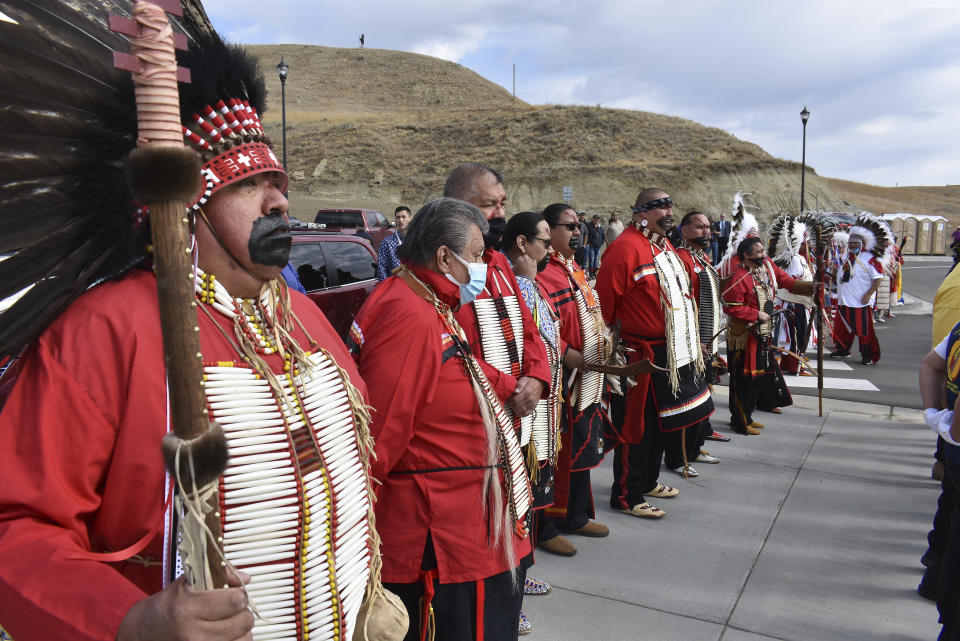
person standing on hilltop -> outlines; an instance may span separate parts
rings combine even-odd
[[[376,274],[378,282],[387,278],[401,264],[397,254],[397,249],[402,243],[404,235],[412,217],[408,206],[402,205],[395,209],[394,217],[396,228],[396,233],[385,238],[381,244],[378,252]]]
[[[606,227],[606,243],[608,246],[613,243],[616,239],[624,230],[624,225],[620,218],[620,213],[616,211],[612,213],[610,218]]]

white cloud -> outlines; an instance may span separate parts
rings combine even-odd
[[[290,42],[356,47],[358,34],[365,33],[367,46],[415,51],[459,62],[509,89],[512,63],[517,63],[519,97],[530,103],[598,104],[677,115],[726,130],[759,145],[776,156],[800,161],[800,111],[806,104],[813,114],[808,127],[808,161],[823,175],[890,184],[960,183],[960,157],[952,148],[960,138],[960,40],[960,15],[955,0],[844,0],[808,0],[801,5],[780,0],[685,0],[600,0],[590,3],[531,0],[524,2],[463,0],[455,4],[431,0],[385,3],[361,0],[346,4],[332,0],[285,0],[264,13],[260,0],[206,0],[214,24],[240,42]]]
[[[430,38],[413,44],[411,50],[416,53],[427,55],[455,62],[459,62],[464,56],[477,50],[484,39],[486,29],[480,26],[465,25],[456,28],[454,35],[441,38]]]

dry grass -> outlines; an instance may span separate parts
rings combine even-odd
[[[505,172],[511,210],[538,209],[561,198],[562,186],[572,186],[575,207],[603,213],[628,209],[640,188],[657,185],[669,191],[681,210],[696,208],[712,213],[729,210],[735,191],[749,192],[762,221],[783,210],[799,208],[800,164],[772,157],[758,146],[688,120],[651,113],[578,106],[533,106],[514,100],[507,91],[462,66],[426,56],[386,50],[346,49],[301,45],[251,46],[250,51],[262,61],[269,92],[268,133],[280,144],[280,85],[274,69],[282,54],[291,67],[287,87],[287,138],[292,200],[295,213],[309,219],[316,208],[327,206],[365,206],[391,213],[398,202],[415,207],[440,194],[445,177],[453,167],[469,159],[484,162]],[[807,202],[832,210],[910,211],[960,216],[956,188],[881,188],[819,177],[807,168]]]
[[[855,202],[866,210],[878,213],[889,213],[906,212],[918,214],[946,216],[954,225],[960,223],[960,185],[932,186],[881,187],[837,179],[827,179],[836,192],[851,202]]]

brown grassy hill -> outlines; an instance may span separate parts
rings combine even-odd
[[[836,192],[846,200],[856,203],[868,211],[889,213],[904,212],[931,215],[941,215],[951,219],[955,224],[960,223],[960,185],[932,186],[881,187],[837,179],[826,179]]]
[[[388,213],[401,202],[414,208],[441,193],[444,178],[454,166],[469,159],[484,162],[505,172],[511,211],[539,208],[561,199],[563,185],[572,187],[575,208],[605,213],[629,208],[640,187],[658,185],[671,192],[680,209],[699,208],[714,213],[729,211],[735,191],[749,192],[748,201],[758,205],[763,220],[784,209],[799,209],[800,164],[772,157],[756,145],[688,120],[644,112],[577,106],[532,106],[512,98],[508,91],[460,65],[427,56],[387,50],[334,48],[302,45],[259,45],[248,47],[261,61],[269,89],[268,130],[280,148],[280,84],[274,69],[282,54],[291,67],[287,83],[287,155],[292,179],[290,190],[294,214],[307,220],[318,207],[355,206],[375,208]],[[806,189],[808,207],[817,201],[829,210],[920,211],[921,207],[949,207],[949,198],[932,194],[925,200],[914,199],[918,192],[896,191],[885,207],[867,206],[869,189],[855,192],[856,183],[822,179],[808,166]]]

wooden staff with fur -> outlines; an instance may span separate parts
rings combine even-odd
[[[185,212],[201,191],[199,157],[184,145],[179,110],[178,79],[189,82],[189,71],[177,68],[174,50],[175,39],[165,12],[182,15],[178,0],[139,0],[134,4],[132,20],[111,15],[110,29],[130,36],[131,54],[114,53],[115,66],[132,72],[137,100],[138,124],[138,147],[128,157],[127,170],[131,190],[139,203],[148,207],[163,340],[172,432],[164,441],[164,452],[169,472],[188,495],[214,482],[226,468],[227,449],[221,428],[208,422],[195,297],[189,220]],[[205,521],[208,532],[203,572],[192,581],[197,589],[226,587],[226,570],[219,544],[221,533],[216,486],[208,499]]]

